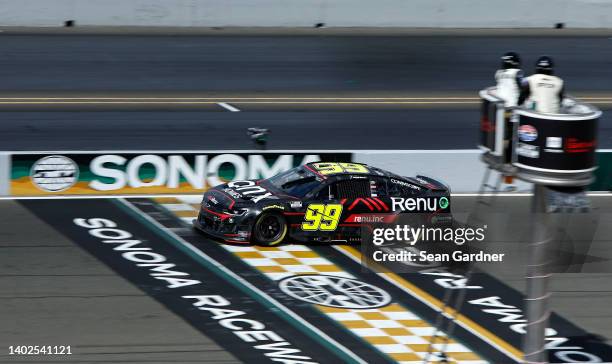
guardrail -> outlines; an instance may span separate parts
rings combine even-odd
[[[0,196],[24,197],[29,196],[161,194],[178,194],[199,193],[221,182],[236,179],[266,178],[303,163],[322,160],[337,161],[352,161],[370,164],[404,176],[426,175],[439,179],[449,184],[454,192],[477,192],[485,168],[479,159],[481,151],[473,150],[277,150],[189,151],[100,151],[96,152],[76,151],[10,152],[0,153]],[[600,150],[597,154],[599,169],[595,172],[596,180],[590,190],[612,191],[612,150]],[[529,191],[529,185],[520,182],[516,187],[520,191]]]

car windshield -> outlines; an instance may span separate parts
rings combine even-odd
[[[316,180],[315,174],[308,170],[302,167],[297,167],[267,179],[266,181],[275,187],[285,192],[286,194],[297,197],[303,197],[314,188],[320,185],[320,182]]]

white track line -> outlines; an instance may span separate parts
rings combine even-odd
[[[216,104],[230,111],[231,112],[239,112],[241,111],[237,108],[227,103],[223,102],[219,102]]]

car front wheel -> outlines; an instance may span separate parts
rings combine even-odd
[[[263,213],[257,220],[253,229],[254,243],[258,245],[267,246],[273,246],[281,243],[285,237],[288,229],[286,221],[282,215],[271,213]]]

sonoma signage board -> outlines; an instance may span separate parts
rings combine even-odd
[[[98,154],[84,153],[12,154],[11,159],[9,194],[15,196],[68,195],[86,195],[196,193],[204,191],[210,187],[233,180],[267,178],[299,165],[315,161],[351,161],[351,153],[308,152],[252,152],[220,153],[198,152],[157,153],[135,152],[102,153]]]

